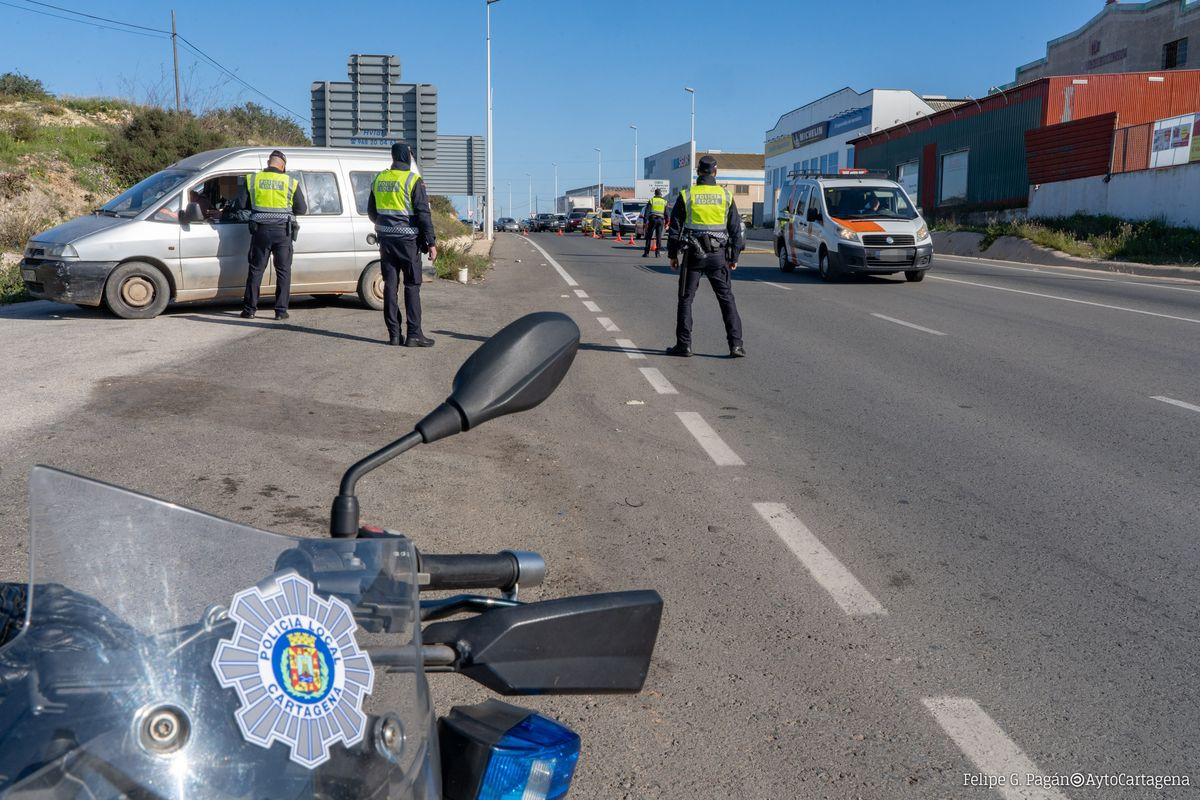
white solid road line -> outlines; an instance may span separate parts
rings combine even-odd
[[[973,286],[1007,292],[1056,300],[1072,303],[1102,308],[1196,324],[1200,324],[1200,319],[1171,315],[1108,304],[1082,300],[1063,296],[997,286],[989,284],[950,278],[934,275],[927,275],[930,279]]]
[[[1003,261],[965,256],[935,255],[935,259],[944,259],[953,263],[987,266],[1015,271],[1033,272],[1078,280],[1089,280],[1196,293],[1200,293],[1200,288],[1195,288],[1175,285],[1168,283],[1149,283],[1144,281],[1127,279],[1135,276],[1124,273],[1113,273],[1124,277],[1116,278],[1074,273],[1085,273],[1095,271],[1084,267],[1077,268],[1055,265],[1041,267],[1031,266],[1018,266],[1016,262]],[[1185,279],[1162,277],[1164,281]],[[1070,272],[1059,272],[1060,269],[1072,270]]]
[[[659,395],[675,395],[679,393],[675,388],[657,368],[641,367],[639,370]]]
[[[640,359],[645,360],[646,356],[639,350],[632,340],[619,338],[614,340],[620,348],[625,351],[628,357],[635,360]]]
[[[598,317],[597,320],[606,331],[611,332],[620,332],[619,327],[610,319],[606,317]]]
[[[829,593],[846,614],[854,616],[884,615],[888,613],[882,605],[788,508],[784,503],[755,503],[754,508],[823,588]]]
[[[923,699],[923,703],[939,724],[983,775],[992,778],[996,784],[993,788],[1007,800],[1066,800],[1066,796],[1053,787],[1040,785],[1036,777],[1041,774],[1039,769],[974,700],[962,697],[935,697]]]
[[[588,294],[584,290],[580,289],[575,289],[574,291],[575,295],[579,298],[584,299],[588,298]]]
[[[1177,406],[1186,409],[1197,412],[1200,412],[1200,406],[1163,396],[1153,396],[1151,399]]]
[[[699,413],[693,412],[676,412],[677,416],[700,445],[718,466],[744,466],[744,462],[718,435]]]
[[[526,238],[524,240],[539,251],[570,287],[578,286],[578,282],[568,274],[564,268],[544,249],[539,245]]]
[[[938,336],[945,336],[945,333],[904,321],[891,317],[876,313],[872,313],[871,316],[893,323],[930,334]]]
[[[755,281],[763,283],[770,286],[784,290],[790,291],[791,287],[786,286],[769,281],[764,280],[760,278],[755,278]]]
[[[601,312],[601,308],[594,302],[590,300],[586,300],[582,303],[588,311],[595,313]]]

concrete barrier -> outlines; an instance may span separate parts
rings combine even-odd
[[[1185,165],[1114,174],[1108,179],[1098,176],[1052,183],[1031,187],[1028,214],[1029,218],[1069,216],[1076,213],[1112,216],[1129,220],[1161,219],[1173,226],[1200,228],[1200,193],[1195,188],[1200,185],[1200,161]]]

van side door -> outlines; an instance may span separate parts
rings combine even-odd
[[[304,168],[290,173],[300,180],[307,206],[306,214],[297,218],[300,227],[294,246],[292,281],[293,292],[302,294],[306,291],[329,291],[338,289],[340,284],[349,284],[348,292],[357,287],[358,271],[354,254],[354,231],[348,198],[340,177],[340,166],[335,159],[325,159],[317,163],[305,164]]]
[[[806,208],[809,200],[811,188],[808,184],[802,184],[797,186],[789,203],[788,243],[791,249],[792,260],[801,265],[807,265],[811,263],[811,243],[807,233],[807,229],[805,220]]]
[[[359,273],[371,263],[379,259],[379,247],[374,241],[374,226],[367,215],[368,203],[375,176],[381,171],[361,167],[357,164],[352,164],[348,173],[353,195],[353,231],[354,259]],[[498,221],[496,230],[503,231],[502,225]]]
[[[247,277],[250,236],[247,223],[234,214],[233,204],[245,184],[246,169],[235,171],[229,170],[208,174],[187,186],[182,197],[184,209],[192,203],[199,204],[206,219],[202,222],[180,224],[180,258],[181,290],[199,293],[189,299],[223,296],[240,296],[244,291]],[[266,288],[275,286],[273,267],[263,276],[264,296],[274,292]]]

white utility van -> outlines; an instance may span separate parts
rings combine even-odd
[[[921,281],[932,262],[933,246],[928,227],[915,204],[899,184],[886,178],[853,175],[823,176],[798,175],[781,192],[776,216],[775,249],[782,272],[792,272],[798,265],[816,270],[824,281],[843,274],[871,274],[884,275],[903,272],[907,281]]]
[[[644,212],[648,201],[644,199],[618,199],[614,201],[612,212],[612,220],[613,232],[622,235],[626,233],[638,233],[638,219]]]
[[[242,298],[248,272],[249,227],[229,211],[248,173],[264,169],[272,147],[246,147],[210,151],[191,156],[149,177],[93,212],[36,235],[29,243],[20,266],[25,286],[34,297],[83,306],[104,306],[123,319],[156,317],[171,302]],[[355,293],[371,308],[382,309],[383,287],[373,226],[366,215],[370,188],[376,174],[391,165],[389,151],[328,148],[284,148],[288,173],[301,180],[309,212],[297,218],[300,228],[294,251],[291,289],[292,295],[334,295]],[[274,269],[266,270],[261,295],[271,297],[275,289]]]

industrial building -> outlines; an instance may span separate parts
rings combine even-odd
[[[1027,207],[1030,184],[1028,146],[1044,140],[1035,133],[1047,126],[1076,122],[1101,115],[1109,115],[1100,126],[1102,167],[1120,154],[1125,129],[1136,129],[1159,120],[1200,111],[1200,70],[1059,76],[1039,79],[938,113],[862,136],[850,142],[855,149],[856,167],[885,172],[903,183],[925,212],[1017,208]],[[1060,134],[1053,152],[1037,151],[1039,159],[1064,163],[1078,158],[1072,148],[1084,145]],[[1065,131],[1080,133],[1083,129],[1075,126]]]
[[[1118,2],[1107,0],[1098,14],[1077,30],[1048,42],[1046,57],[1017,68],[1014,86],[1045,77],[1070,74],[1081,75],[1139,71],[1182,69],[1189,67],[1189,39],[1193,48],[1200,45],[1200,3],[1195,0],[1149,0],[1145,2]],[[1190,66],[1200,65],[1200,51],[1191,53]]]
[[[764,194],[764,156],[760,153],[735,153],[709,149],[696,151],[696,160],[710,154],[718,163],[717,183],[730,191],[742,212],[749,213],[755,203],[762,203]],[[647,157],[643,161],[645,179],[666,180],[670,182],[669,202],[673,202],[680,190],[691,185],[695,177],[694,166],[690,163],[691,143],[687,142]]]
[[[874,89],[862,92],[847,87],[780,116],[773,128],[765,133],[765,196],[771,199],[764,207],[764,220],[769,223],[773,221],[778,193],[787,183],[789,173],[804,171],[831,173],[856,166],[854,149],[849,143],[857,137],[895,124],[930,115],[963,102],[939,96],[919,96],[908,90]]]

